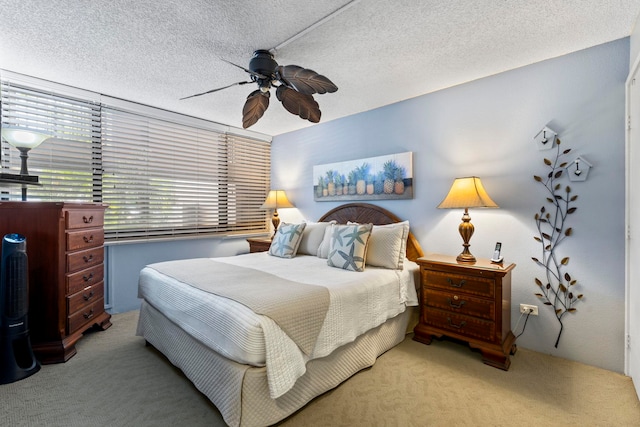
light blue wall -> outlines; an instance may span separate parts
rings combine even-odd
[[[112,313],[119,313],[140,308],[140,301],[137,297],[137,287],[140,270],[148,264],[170,260],[194,258],[230,256],[249,252],[249,246],[244,238],[210,238],[206,239],[193,239],[173,241],[121,244],[106,246],[106,275],[108,309]]]
[[[538,304],[541,316],[529,318],[526,331],[518,340],[519,346],[620,372],[624,370],[624,175],[625,111],[624,84],[629,68],[629,42],[627,38],[367,112],[275,137],[272,146],[272,186],[285,189],[297,209],[280,210],[282,220],[315,219],[338,204],[329,202],[313,202],[312,166],[316,165],[407,151],[414,152],[414,200],[379,202],[379,204],[411,222],[414,233],[426,251],[455,255],[461,251],[461,240],[457,230],[462,212],[436,209],[456,176],[480,175],[489,194],[501,207],[497,210],[474,210],[470,212],[476,231],[471,241],[471,252],[477,256],[490,258],[495,241],[502,241],[506,262],[516,262],[512,288],[512,327],[516,326],[520,303]],[[560,255],[571,257],[569,268],[585,298],[577,307],[579,312],[566,318],[565,329],[558,350],[554,345],[559,326],[551,310],[541,304],[535,296],[534,278],[542,273],[530,258],[541,254],[533,237],[536,233],[533,216],[545,202],[544,189],[532,179],[532,175],[547,173],[542,159],[553,154],[548,151],[538,151],[532,137],[547,123],[559,133],[563,147],[573,149],[569,161],[581,154],[594,166],[586,182],[570,184],[578,198],[578,210],[569,220],[575,234],[559,248]],[[429,78],[427,74],[408,78]],[[322,95],[317,99],[322,108]]]

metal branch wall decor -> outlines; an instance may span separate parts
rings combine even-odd
[[[560,329],[555,344],[557,349],[564,328],[563,319],[567,313],[574,313],[578,310],[573,306],[584,296],[575,292],[577,281],[567,270],[570,259],[568,256],[562,257],[558,254],[558,247],[562,242],[573,234],[573,229],[567,225],[569,215],[574,214],[578,208],[573,205],[579,196],[572,194],[571,188],[558,182],[563,176],[568,162],[563,161],[563,157],[569,153],[571,149],[560,150],[561,139],[556,138],[554,144],[556,149],[555,158],[551,159],[544,158],[544,163],[549,171],[545,177],[534,175],[534,180],[544,186],[548,193],[547,202],[534,217],[539,235],[533,237],[541,246],[542,258],[532,257],[532,260],[544,270],[544,275],[540,278],[536,277],[535,282],[540,292],[535,294],[546,305],[552,309],[560,325]]]

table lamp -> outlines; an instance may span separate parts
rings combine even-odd
[[[469,241],[474,232],[474,227],[470,221],[470,217],[468,213],[468,208],[475,207],[483,207],[498,208],[498,206],[488,195],[478,177],[472,176],[473,177],[456,178],[453,183],[449,192],[445,198],[438,206],[438,208],[460,209],[464,208],[464,213],[462,218],[462,222],[459,226],[459,232],[463,240],[463,252],[458,255],[456,259],[460,262],[475,262],[476,258],[469,252]]]
[[[277,210],[279,208],[291,208],[295,207],[288,199],[284,190],[270,190],[264,203],[262,204],[261,209],[274,209],[272,219],[272,223],[274,227],[273,235],[274,237],[280,222],[279,216]]]

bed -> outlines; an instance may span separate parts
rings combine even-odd
[[[378,356],[401,342],[416,322],[418,268],[414,261],[424,254],[406,222],[376,205],[353,203],[332,209],[307,228],[307,240],[299,241],[291,257],[264,252],[222,258],[183,260],[149,265],[140,272],[139,295],[142,299],[137,333],[163,354],[218,408],[229,426],[262,426],[276,423],[299,409],[315,397],[335,387],[360,370],[372,366]],[[378,242],[375,247],[369,244],[367,258],[380,260],[378,265],[366,265],[361,272],[348,271],[357,265],[330,267],[336,258],[320,256],[333,230],[358,226],[357,230],[369,230],[369,243]],[[380,236],[404,228],[402,252],[399,261],[381,251]],[[286,235],[282,224],[275,238]],[[315,240],[308,236],[316,232]],[[319,241],[317,254],[313,253]],[[340,243],[333,239],[331,245]],[[389,253],[399,248],[394,246]]]

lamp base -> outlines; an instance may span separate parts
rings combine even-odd
[[[272,218],[273,230],[273,234],[271,237],[272,240],[275,236],[277,230],[280,223],[279,215],[277,211],[277,209],[275,209]]]
[[[466,208],[462,218],[462,222],[459,226],[459,232],[463,240],[463,252],[457,256],[456,260],[460,262],[471,263],[476,262],[476,258],[470,253],[469,248],[470,245],[469,242],[474,232],[474,226],[470,221],[470,217],[468,213],[468,208]]]
[[[456,259],[459,262],[470,263],[474,263],[476,262],[476,258],[471,253],[467,252],[468,253],[463,252],[457,256]]]

